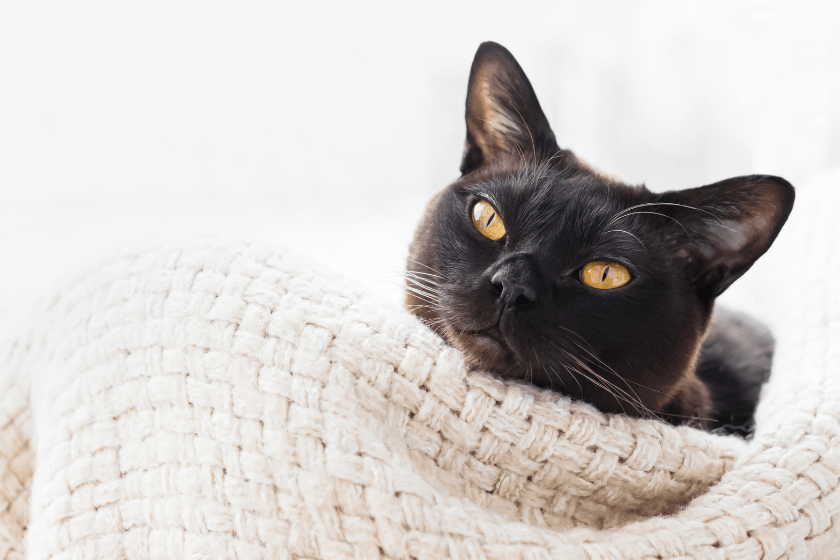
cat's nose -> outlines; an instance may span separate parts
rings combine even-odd
[[[498,292],[498,302],[503,311],[505,310],[523,306],[537,301],[537,294],[535,289],[528,280],[519,272],[506,267],[496,272],[491,279],[491,283]]]

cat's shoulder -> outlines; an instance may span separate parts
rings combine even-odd
[[[713,429],[725,433],[737,433],[747,436],[753,429],[752,420],[762,386],[770,375],[775,342],[772,332],[765,324],[745,313],[717,307],[712,320],[709,333],[702,346],[696,374],[709,388],[715,408]]]

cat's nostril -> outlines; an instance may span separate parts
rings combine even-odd
[[[491,280],[491,286],[497,291],[497,296],[502,294],[505,288],[504,282],[497,273]]]
[[[535,302],[536,300],[536,294],[532,288],[525,286],[516,286],[511,289],[511,293],[507,299],[507,306],[520,306]]]
[[[519,306],[524,305],[528,303],[532,303],[534,300],[530,298],[524,293],[522,293],[517,296],[514,301],[514,305],[518,305]]]
[[[490,282],[496,292],[497,301],[503,309],[508,309],[523,306],[536,301],[537,297],[535,289],[530,286],[528,282],[520,283],[520,279],[515,279],[502,271],[498,271],[492,278]]]
[[[537,298],[534,290],[528,286],[499,284],[492,284],[497,291],[497,299],[502,308],[506,309],[523,306],[535,302]]]

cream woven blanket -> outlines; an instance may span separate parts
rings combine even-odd
[[[801,199],[793,214],[811,212],[798,228],[802,243],[796,263],[822,258],[825,285],[811,278],[780,321],[777,367],[759,410],[759,432],[752,442],[603,413],[560,396],[466,371],[462,357],[406,312],[380,304],[357,288],[288,253],[254,246],[205,241],[128,253],[90,272],[43,306],[0,353],[0,558],[67,558],[406,559],[837,558],[840,459],[839,302],[840,259],[833,236],[814,236],[815,224],[829,215],[824,203],[803,211]],[[779,277],[776,293],[796,276]]]

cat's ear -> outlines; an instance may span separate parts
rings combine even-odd
[[[511,157],[526,157],[528,163],[550,157],[558,150],[555,137],[541,108],[531,84],[522,69],[509,51],[497,43],[486,42],[481,44],[475,56],[470,73],[466,106],[467,139],[460,172],[466,174],[477,169]]]
[[[784,179],[772,176],[755,175],[728,179],[711,185],[687,190],[666,192],[659,196],[657,204],[639,210],[661,213],[667,216],[668,241],[683,262],[700,295],[714,297],[720,294],[751,267],[754,262],[769,249],[790,214],[794,201],[794,187]]]

